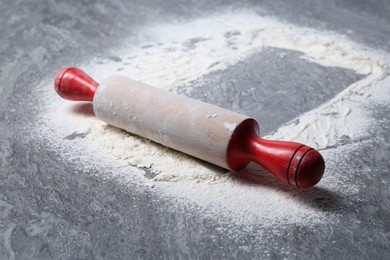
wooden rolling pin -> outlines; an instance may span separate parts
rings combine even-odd
[[[160,89],[120,76],[112,76],[106,79],[100,85],[82,71],[76,68],[70,67],[60,71],[55,78],[55,89],[58,94],[65,99],[82,101],[92,101],[95,115],[100,119],[111,125],[161,144],[219,166],[236,171],[243,169],[251,161],[256,162],[286,184],[293,187],[302,188],[308,188],[318,183],[324,173],[325,165],[323,158],[318,151],[300,143],[264,140],[259,137],[259,127],[257,122],[252,118],[209,104]]]

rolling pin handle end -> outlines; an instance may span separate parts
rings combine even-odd
[[[279,179],[288,185],[297,188],[310,188],[319,182],[323,175],[325,168],[325,163],[323,158],[318,151],[308,146],[294,142],[266,140],[254,135],[250,137],[248,149],[253,161],[261,165]]]
[[[241,170],[251,161],[255,162],[271,173],[277,178],[289,186],[302,189],[311,187],[318,183],[322,177],[325,169],[325,163],[323,158],[317,150],[302,144],[294,142],[268,140],[258,137],[258,124],[252,119],[246,121],[235,131],[229,144],[227,157],[229,166],[232,170]]]
[[[67,67],[58,72],[55,78],[54,86],[56,91],[58,95],[65,99],[77,101],[92,101],[99,84],[84,72],[77,68],[71,67]]]

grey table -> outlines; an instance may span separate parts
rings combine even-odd
[[[184,208],[176,211],[167,210],[166,202],[136,188],[123,187],[112,181],[102,181],[87,172],[81,172],[74,176],[77,165],[60,161],[50,146],[36,142],[29,133],[28,124],[35,120],[38,111],[34,97],[34,86],[63,67],[93,58],[96,54],[105,55],[126,37],[133,36],[136,42],[138,29],[150,22],[193,18],[229,8],[233,9],[244,8],[258,9],[261,15],[272,15],[291,23],[346,34],[355,41],[385,52],[390,52],[390,2],[385,0],[355,1],[310,1],[306,0],[290,1],[172,1],[62,1],[2,0],[0,4],[0,239],[0,259],[137,259],[236,258],[285,258],[308,259],[319,258],[344,259],[389,258],[389,212],[390,191],[388,187],[390,154],[389,132],[390,127],[389,107],[383,106],[373,110],[373,117],[381,120],[380,126],[373,130],[372,138],[356,156],[348,159],[350,170],[368,167],[367,176],[359,181],[369,187],[359,194],[365,202],[345,208],[343,201],[348,199],[329,192],[324,195],[327,201],[320,210],[330,210],[335,214],[341,214],[341,222],[320,224],[314,229],[296,225],[288,225],[282,228],[279,236],[273,235],[268,228],[259,226],[237,240],[219,234],[217,230],[222,224],[216,219],[205,219],[193,210]],[[328,100],[348,85],[362,77],[351,71],[311,65],[302,61],[295,65],[299,53],[289,52],[283,60],[275,58],[278,49],[268,49],[224,70],[209,74],[187,95],[242,112],[255,114],[254,100],[248,99],[244,105],[226,82],[234,78],[238,91],[244,91],[260,82],[265,85],[285,82],[289,71],[280,73],[273,69],[288,63],[315,71],[314,77],[293,75],[283,87],[290,93],[288,101],[275,99],[276,106],[269,104],[263,118],[265,134],[274,131],[282,124]],[[315,89],[305,94],[311,101],[299,106],[301,95],[294,95],[299,85],[316,82],[321,86],[331,86],[328,92],[317,96]],[[98,214],[90,208],[92,197],[106,209]],[[259,234],[271,234],[258,245],[250,238]],[[273,92],[265,87],[258,96],[272,96]],[[291,109],[287,113],[276,104],[286,102]],[[58,31],[71,33],[71,39]],[[210,85],[222,86],[214,91]],[[254,67],[259,68],[260,73],[250,70]],[[232,225],[232,231],[243,228]],[[119,214],[123,222],[114,220]]]

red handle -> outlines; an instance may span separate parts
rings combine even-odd
[[[84,72],[79,69],[72,67],[68,67],[58,72],[55,79],[55,89],[58,94],[65,99],[79,101],[92,101],[96,90],[98,88],[99,84],[90,77]]]
[[[313,186],[319,182],[323,175],[325,168],[325,164],[323,158],[319,152],[312,148],[302,144],[294,142],[274,141],[262,139],[257,135],[258,131],[258,126],[255,120],[250,119],[243,122],[235,131],[229,143],[227,157],[230,169],[239,170],[245,167],[248,162],[252,161],[257,163],[286,184],[293,187],[302,188],[308,188]]]

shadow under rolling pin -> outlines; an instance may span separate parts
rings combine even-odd
[[[134,81],[122,76],[111,76],[99,84],[82,71],[76,68],[70,67],[60,71],[55,78],[55,90],[62,97],[69,100],[84,101],[92,101],[95,114],[98,118],[113,126],[123,129],[131,133],[144,137],[161,144],[225,168],[237,171],[242,169],[251,161],[256,162],[287,185],[298,188],[308,188],[314,186],[323,176],[325,165],[323,158],[318,151],[303,144],[292,142],[264,140],[259,137],[259,126],[255,120],[246,116],[209,104]]]

